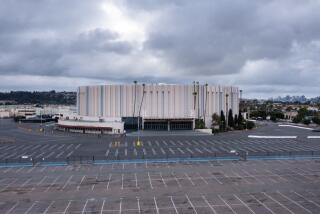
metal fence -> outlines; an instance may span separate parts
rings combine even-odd
[[[186,161],[209,160],[235,160],[276,159],[280,159],[289,158],[287,159],[304,158],[308,159],[319,158],[320,160],[320,150],[318,151],[292,151],[270,152],[258,152],[236,151],[227,153],[219,152],[213,154],[208,152],[209,153],[196,154],[184,154],[151,155],[153,154],[146,155],[143,153],[139,154],[136,156],[131,156],[129,157],[123,154],[119,154],[107,157],[102,155],[81,155],[57,158],[48,158],[40,157],[42,158],[27,157],[23,157],[12,159],[0,159],[0,166],[25,166],[48,165],[53,164],[51,165],[85,164],[109,163],[122,162],[133,162],[158,161],[162,162],[171,161]]]

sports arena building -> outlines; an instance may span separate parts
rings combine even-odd
[[[207,127],[211,127],[211,117],[214,112],[220,115],[221,110],[226,113],[228,109],[232,109],[234,115],[239,111],[239,91],[237,87],[217,86],[202,85],[195,83],[193,85],[147,84],[135,84],[126,85],[108,85],[82,86],[77,89],[77,110],[79,119],[77,122],[81,121],[81,118],[100,118],[100,121],[109,121],[105,118],[117,118],[122,121],[125,129],[135,128],[139,127],[144,130],[191,130],[195,128],[195,119],[203,119]],[[119,133],[119,127],[116,132]]]

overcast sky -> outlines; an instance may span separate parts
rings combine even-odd
[[[191,84],[193,80],[211,84],[235,85],[244,90],[244,97],[266,98],[279,95],[293,95],[320,96],[320,0],[136,0],[0,0],[0,91],[19,90],[75,90],[78,85],[113,83],[130,83],[134,80],[147,83],[176,83]]]

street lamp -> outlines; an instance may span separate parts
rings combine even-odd
[[[228,127],[228,112],[229,114],[228,105],[228,98],[229,94],[227,92],[226,97],[226,127]]]

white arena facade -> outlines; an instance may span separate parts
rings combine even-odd
[[[77,112],[80,117],[109,118],[119,118],[124,124],[124,129],[137,127],[138,123],[140,128],[146,130],[182,130],[195,129],[195,119],[203,119],[207,127],[210,128],[212,114],[216,113],[220,116],[221,109],[226,116],[228,109],[232,109],[234,115],[239,113],[239,88],[230,86],[215,86],[195,84],[188,85],[166,84],[140,84],[111,85],[80,86],[77,91]]]

